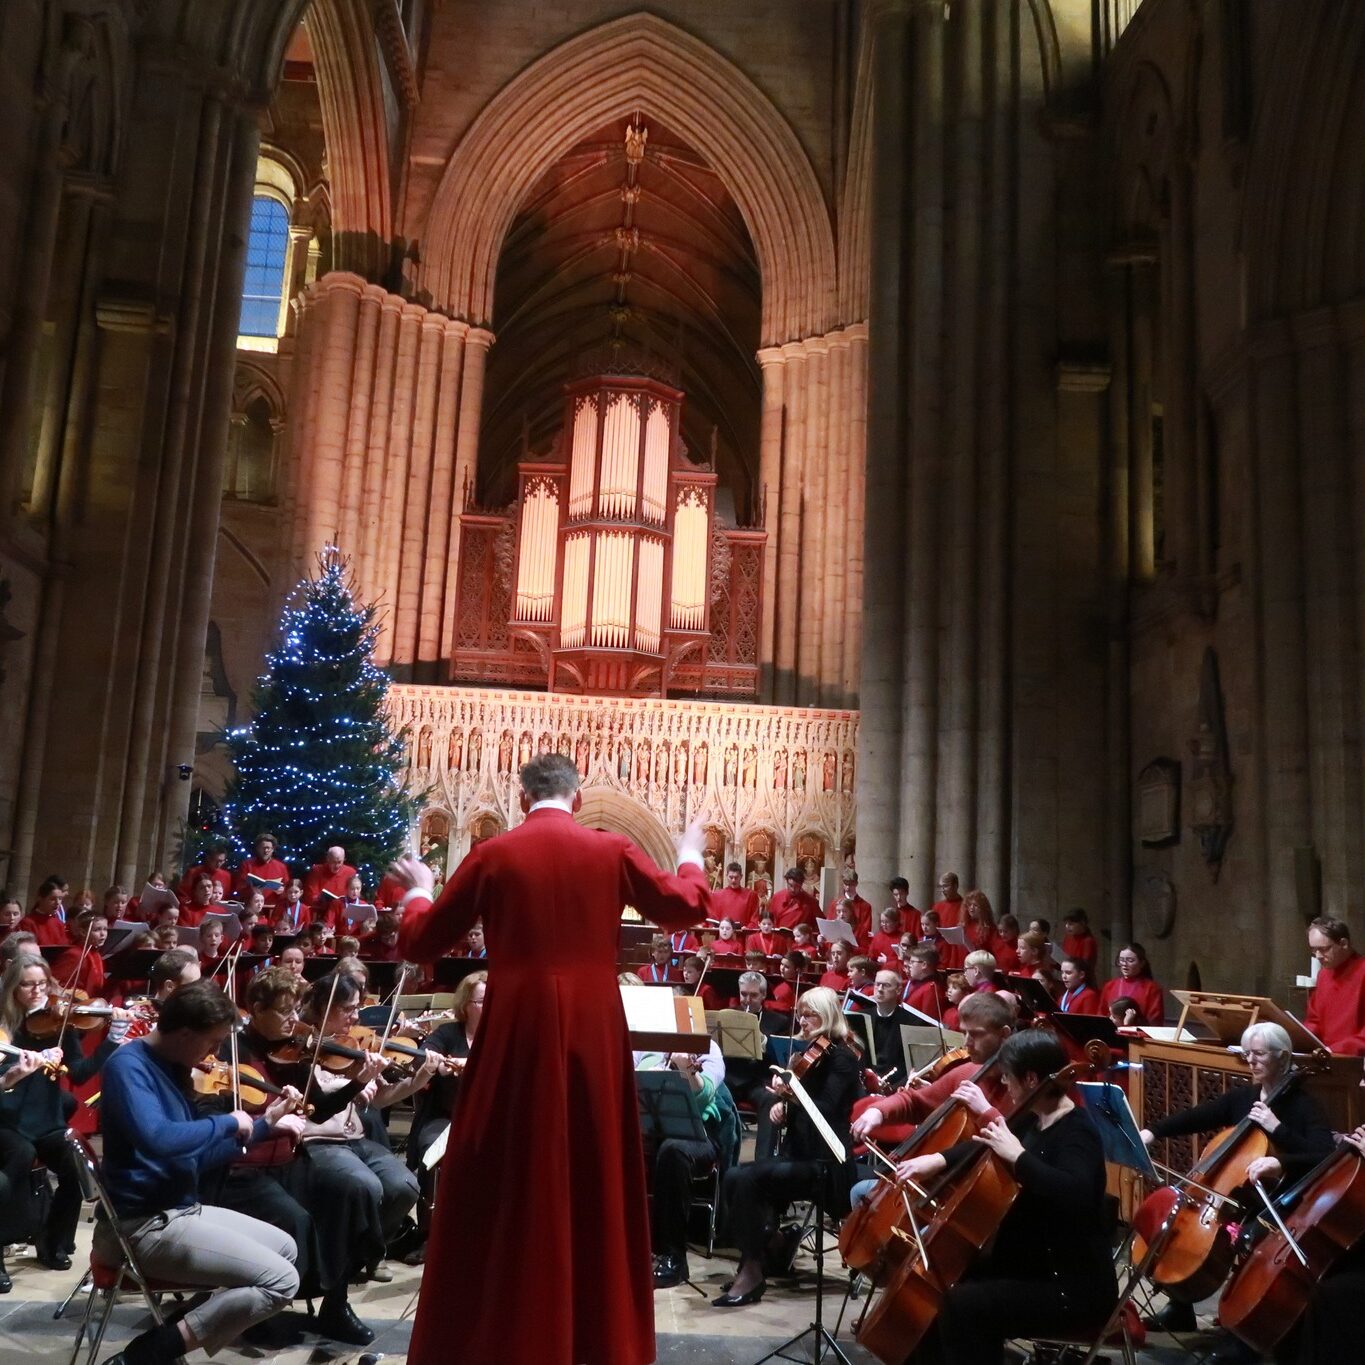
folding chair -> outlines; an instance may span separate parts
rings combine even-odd
[[[721,1186],[721,1170],[718,1162],[712,1162],[708,1169],[698,1172],[692,1179],[693,1195],[689,1209],[705,1208],[708,1216],[706,1251],[708,1259],[714,1254]]]
[[[1131,1302],[1125,1302],[1112,1329],[1098,1341],[1092,1336],[1057,1338],[1036,1338],[1031,1341],[1033,1350],[1029,1358],[1029,1365],[1042,1365],[1063,1358],[1067,1351],[1085,1352],[1084,1359],[1093,1360],[1100,1349],[1107,1347],[1118,1347],[1125,1365],[1137,1365],[1137,1351],[1145,1344],[1146,1332],[1136,1308]]]
[[[82,1136],[68,1129],[64,1136],[73,1154],[83,1197],[98,1204],[100,1212],[109,1223],[119,1246],[119,1263],[110,1264],[100,1260],[92,1246],[88,1276],[91,1286],[68,1365],[76,1365],[93,1315],[96,1299],[102,1299],[102,1307],[97,1330],[86,1357],[87,1365],[96,1362],[119,1293],[140,1292],[157,1326],[165,1323],[158,1299],[165,1294],[194,1295],[204,1291],[204,1285],[182,1285],[153,1280],[145,1274],[131,1245],[119,1227],[118,1219],[100,1173],[97,1160]]]

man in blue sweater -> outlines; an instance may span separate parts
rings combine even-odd
[[[216,1291],[180,1320],[143,1332],[105,1365],[169,1365],[198,1346],[213,1354],[246,1329],[287,1307],[299,1288],[294,1240],[273,1226],[231,1210],[199,1205],[198,1192],[201,1174],[239,1157],[247,1146],[273,1133],[300,1135],[303,1119],[292,1111],[299,1095],[290,1089],[255,1120],[243,1111],[198,1118],[189,1100],[189,1068],[217,1052],[239,1016],[219,987],[203,980],[180,987],[161,1006],[157,1028],[147,1037],[122,1046],[105,1064],[102,1100],[105,1181],[123,1233],[138,1254],[145,1273],[156,1280]],[[96,1227],[93,1250],[99,1259],[117,1265],[120,1255],[114,1231],[103,1219]]]

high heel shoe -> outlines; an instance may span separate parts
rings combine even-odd
[[[757,1303],[762,1299],[767,1287],[766,1281],[760,1281],[756,1286],[744,1293],[737,1295],[727,1292],[712,1300],[713,1306],[725,1308],[734,1308],[746,1306]]]

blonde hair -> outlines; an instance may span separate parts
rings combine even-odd
[[[972,967],[987,975],[993,974],[997,969],[997,961],[994,955],[989,950],[977,949],[966,955],[963,963],[964,967]]]
[[[41,956],[34,954],[21,954],[12,960],[0,978],[0,1023],[11,1037],[20,1029],[24,1020],[24,1014],[15,1001],[15,995],[25,972],[32,968],[39,968],[43,971],[47,991],[51,992],[53,985],[51,969]]]
[[[849,1029],[840,1005],[840,997],[832,988],[818,986],[809,989],[800,996],[797,1003],[798,1014],[804,1005],[817,1015],[821,1022],[820,1033],[827,1035],[836,1041],[846,1040],[849,1036]]]
[[[635,986],[644,986],[645,984],[637,972],[630,971],[621,971],[617,976],[618,985]]]
[[[471,973],[460,980],[454,991],[451,1008],[454,1019],[459,1022],[465,1022],[469,1006],[477,986],[487,982],[488,974],[485,970]]]

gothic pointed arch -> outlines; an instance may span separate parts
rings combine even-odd
[[[424,237],[420,292],[433,306],[484,326],[491,321],[498,254],[517,209],[540,175],[571,147],[605,123],[641,110],[661,118],[708,159],[733,193],[753,240],[763,280],[762,337],[765,346],[824,333],[832,325],[836,282],[834,239],[828,210],[810,161],[790,125],[749,77],[709,46],[655,15],[639,13],[614,20],[560,45],[524,71],[485,107],[451,157],[435,198]]]
[[[676,854],[672,839],[658,818],[637,801],[607,788],[584,788],[582,796],[582,804],[575,817],[579,823],[588,827],[625,835],[640,847],[660,868],[672,871],[676,866]]]

